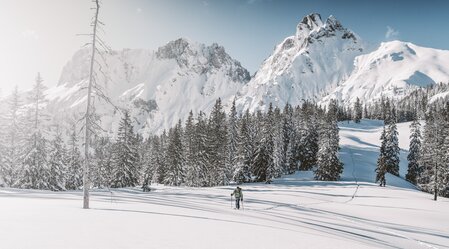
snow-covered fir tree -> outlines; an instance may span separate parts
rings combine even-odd
[[[181,186],[185,181],[185,160],[184,149],[182,141],[182,130],[181,121],[179,121],[178,125],[177,125],[169,131],[169,135],[167,153],[167,167],[165,181],[166,184],[176,186]]]
[[[133,131],[133,127],[131,121],[129,111],[124,111],[124,115],[120,122],[117,136],[117,140],[114,146],[112,156],[112,182],[111,186],[117,188],[124,187],[137,186],[139,177],[138,174],[138,165],[139,161],[138,154],[138,150],[136,142],[136,137]]]
[[[198,183],[197,174],[198,169],[197,168],[196,157],[195,134],[196,136],[195,130],[195,126],[193,113],[191,110],[187,119],[185,123],[185,129],[183,139],[184,148],[185,152],[185,172],[186,170],[185,184],[188,186],[198,186],[197,183]]]
[[[359,98],[357,96],[356,102],[354,104],[354,108],[353,121],[356,123],[360,123],[361,117],[362,119],[363,112],[363,108]]]
[[[257,181],[261,181],[270,182],[275,174],[273,159],[273,151],[274,147],[273,138],[274,114],[272,105],[270,104],[267,114],[264,116],[260,114],[258,116],[258,121],[260,122],[261,130],[259,140],[257,143],[257,147],[254,162],[253,171]]]
[[[18,178],[18,171],[21,166],[20,158],[22,157],[25,134],[24,133],[25,126],[24,121],[20,113],[22,109],[22,102],[20,99],[18,88],[16,86],[6,103],[7,103],[9,110],[4,117],[5,126],[3,127],[1,132],[3,141],[0,146],[2,149],[0,159],[2,163],[0,170],[0,176],[7,187],[8,186],[14,186]]]
[[[252,180],[251,174],[251,168],[253,164],[253,160],[255,152],[252,132],[251,125],[251,116],[247,110],[240,121],[238,145],[238,155],[235,169],[233,175],[233,180],[238,183],[249,182]]]
[[[386,131],[385,137],[386,141],[385,148],[385,162],[387,166],[387,172],[397,176],[399,176],[399,157],[400,151],[398,137],[398,133],[396,123],[396,117],[393,109],[389,114],[388,125]]]
[[[208,129],[209,133],[208,154],[209,159],[208,166],[210,168],[211,178],[211,185],[223,185],[228,183],[230,179],[227,178],[227,176],[231,175],[231,172],[227,172],[226,163],[227,139],[226,112],[225,114],[222,104],[219,98],[212,109],[209,119]]]
[[[67,159],[65,188],[68,190],[73,190],[80,189],[82,185],[82,162],[81,153],[79,149],[77,130],[76,124],[73,124],[68,145],[68,154]],[[100,155],[96,154],[96,165],[100,165],[98,159]],[[109,154],[110,150],[108,152],[108,158],[110,158]]]
[[[318,146],[318,128],[319,124],[314,110],[315,108],[311,103],[305,102],[301,108],[302,116],[302,125],[299,129],[300,139],[298,151],[299,155],[298,158],[300,162],[300,170],[311,170],[315,166],[317,162]],[[333,109],[334,112],[336,116],[336,109]]]
[[[386,152],[386,145],[387,141],[386,136],[386,131],[385,126],[384,124],[383,130],[380,137],[381,143],[379,156],[377,160],[376,169],[376,182],[378,182],[385,178],[385,174],[387,173],[387,169],[386,158],[387,157]]]
[[[162,183],[161,179],[163,178],[160,175],[163,170],[161,170],[164,166],[164,154],[162,150],[161,143],[161,138],[157,136],[154,136],[149,139],[150,143],[151,141],[150,149],[147,161],[146,160],[147,165],[146,166],[147,170],[145,172],[145,177],[147,177],[148,178],[143,180],[149,184],[152,183]]]
[[[436,199],[437,195],[445,196],[449,196],[448,190],[449,186],[449,180],[447,175],[449,171],[448,166],[449,160],[448,156],[449,142],[449,123],[447,115],[449,115],[449,107],[447,106],[443,109],[437,109],[435,105],[428,110],[425,116],[425,123],[423,135],[423,140],[421,150],[419,163],[420,169],[420,173],[418,179],[418,186],[424,191],[434,194]]]
[[[421,146],[421,141],[422,137],[421,136],[420,125],[419,121],[416,119],[411,123],[410,128],[411,131],[410,138],[409,153],[407,157],[408,163],[408,171],[406,175],[407,182],[408,181],[412,183],[415,184],[417,183],[417,178],[419,174],[420,167],[419,165]]]
[[[48,142],[43,133],[44,131],[42,127],[45,116],[41,110],[45,101],[44,90],[46,89],[42,82],[44,81],[38,72],[32,91],[31,90],[29,100],[32,104],[27,112],[28,119],[27,117],[28,126],[30,130],[24,146],[24,151],[22,159],[20,177],[17,185],[22,188],[41,189],[50,189],[49,180],[50,174],[47,155],[48,149],[47,150]]]
[[[286,162],[285,160],[286,158],[284,154],[284,143],[283,138],[284,140],[283,129],[283,123],[278,121],[283,119],[283,118],[279,108],[275,107],[274,115],[273,122],[274,120],[273,129],[273,152],[272,159],[273,161],[272,168],[269,168],[270,175],[271,173],[272,178],[278,178],[284,173],[284,169]]]
[[[48,182],[50,190],[57,191],[65,190],[67,170],[66,166],[68,162],[67,153],[67,149],[62,138],[62,134],[58,126],[57,128],[55,136],[51,142],[49,148],[49,177]]]
[[[212,170],[209,166],[209,149],[210,137],[207,135],[209,134],[207,117],[201,110],[197,116],[197,121],[195,125],[195,134],[196,132],[195,141],[195,146],[196,154],[195,152],[196,165],[194,175],[195,173],[195,186],[212,186],[211,174]]]
[[[337,122],[337,106],[335,102],[331,101],[329,105],[329,109],[326,115],[326,118],[322,120],[320,127],[319,138],[319,149],[317,157],[317,163],[316,167],[314,171],[315,179],[320,180],[331,181],[335,181],[339,180],[340,176],[343,171],[343,163],[340,161],[338,153],[339,153],[339,136],[338,134],[339,130]]]
[[[159,151],[160,157],[160,162],[155,172],[155,176],[157,177],[156,183],[165,183],[166,171],[166,169],[168,165],[167,158],[168,136],[166,130],[164,130],[162,134],[161,134],[159,138],[160,146],[160,153]]]
[[[237,164],[237,160],[238,154],[237,156],[238,136],[238,120],[236,108],[235,104],[235,100],[234,100],[231,107],[228,118],[227,145],[227,155],[226,166],[227,179],[233,179],[233,176],[236,169]]]
[[[290,162],[294,161],[292,153],[292,145],[294,142],[294,132],[293,115],[293,111],[292,106],[288,103],[284,106],[283,112],[282,131],[283,151],[282,156],[282,160],[284,163],[283,169],[283,173],[287,173],[291,170],[290,169],[295,167],[295,165],[290,166]]]

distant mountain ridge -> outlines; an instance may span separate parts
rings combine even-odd
[[[349,78],[321,101],[322,103],[326,103],[331,99],[336,99],[341,102],[347,104],[354,103],[357,97],[364,102],[368,102],[385,97],[399,100],[403,98],[412,91],[418,88],[427,86],[442,82],[449,83],[449,51],[421,47],[409,42],[392,41],[382,43],[376,50],[368,54],[362,55],[355,58],[355,68]]]
[[[129,109],[135,119],[136,129],[146,133],[159,132],[176,124],[179,119],[185,120],[190,110],[197,112],[201,111],[208,112],[217,98],[230,98],[245,84],[250,80],[250,74],[240,63],[229,56],[223,47],[216,44],[208,46],[181,38],[170,42],[155,51],[138,49],[126,49],[103,54],[104,62],[99,67],[103,73],[97,73],[97,82],[101,83],[103,92],[110,98],[112,103],[122,109]],[[85,102],[85,94],[80,90],[87,84],[89,54],[87,50],[79,50],[64,68],[58,85],[46,92],[50,108],[62,110],[83,110]],[[121,116],[110,105],[99,102],[96,112],[103,117],[103,124],[107,130],[114,131]]]
[[[129,109],[134,118],[136,130],[146,134],[157,133],[174,126],[180,120],[185,120],[189,112],[209,112],[216,99],[221,98],[226,109],[235,100],[239,111],[248,109],[253,112],[257,110],[266,110],[270,102],[282,108],[286,103],[298,105],[307,99],[325,105],[333,98],[344,104],[351,105],[358,98],[365,104],[383,97],[389,97],[399,100],[415,89],[440,82],[449,83],[449,51],[421,47],[409,42],[395,41],[381,43],[377,49],[368,49],[366,43],[354,32],[344,27],[335,17],[330,16],[324,21],[318,13],[313,13],[304,17],[296,27],[295,34],[286,38],[276,46],[271,56],[266,59],[252,78],[247,70],[236,60],[226,53],[225,48],[215,43],[208,46],[182,38],[170,42],[153,51],[142,49],[125,49],[100,55],[105,60],[97,67],[97,81],[102,87],[101,89],[119,109]],[[67,116],[82,112],[85,107],[85,92],[81,91],[87,84],[89,69],[89,49],[83,49],[76,52],[69,62],[64,66],[58,84],[46,91],[49,111],[61,116]],[[116,130],[121,113],[107,104],[97,101],[96,111],[102,118],[102,124],[106,130],[112,133]]]

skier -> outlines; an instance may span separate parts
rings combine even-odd
[[[380,179],[380,185],[381,187],[385,187],[386,183],[385,174],[382,174],[381,178]]]
[[[235,203],[236,209],[239,209],[240,207],[240,201],[244,202],[243,201],[243,197],[242,190],[238,185],[231,195],[235,197]]]
[[[150,183],[149,176],[148,178],[147,173],[146,175],[145,173],[144,180],[143,184],[141,188],[142,188],[143,192],[150,192],[151,190],[150,186],[149,188]]]

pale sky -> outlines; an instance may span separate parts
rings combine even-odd
[[[380,0],[376,1],[350,0],[337,1],[333,0],[299,0],[295,1],[283,0],[103,0],[99,18],[106,24],[104,38],[113,49],[132,48],[156,49],[169,41],[182,37],[209,45],[214,42],[222,45],[231,56],[240,61],[253,75],[264,59],[270,55],[274,47],[286,37],[294,34],[296,25],[304,15],[314,12],[320,13],[323,19],[333,14],[346,27],[356,32],[366,41],[376,44],[382,41],[397,39],[409,41],[422,46],[444,49],[449,49],[449,37],[448,18],[449,1],[439,0],[418,1],[408,0]],[[86,37],[75,35],[90,32],[91,0],[0,0],[0,95],[9,94],[16,83],[22,91],[31,87],[37,72],[41,72],[45,85],[52,86],[57,84],[63,66],[82,45],[89,41]]]

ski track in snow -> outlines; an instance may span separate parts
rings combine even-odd
[[[437,202],[433,202],[430,194],[419,192],[401,178],[387,175],[387,187],[381,189],[373,180],[381,127],[381,121],[364,121],[360,124],[340,123],[341,158],[346,166],[340,182],[325,182],[313,181],[313,172],[300,172],[274,180],[272,184],[243,184],[244,200],[241,211],[230,208],[230,196],[233,186],[202,188],[152,186],[153,191],[144,193],[138,188],[99,190],[92,191],[91,210],[81,210],[82,192],[53,192],[33,190],[0,189],[0,248],[12,249],[43,248],[151,248],[164,249],[187,248],[203,249],[216,248],[284,248],[392,248],[423,248],[442,249],[449,248],[449,199],[442,198]],[[397,124],[400,133],[401,161],[406,155],[409,123]],[[401,176],[405,171],[401,167]]]

